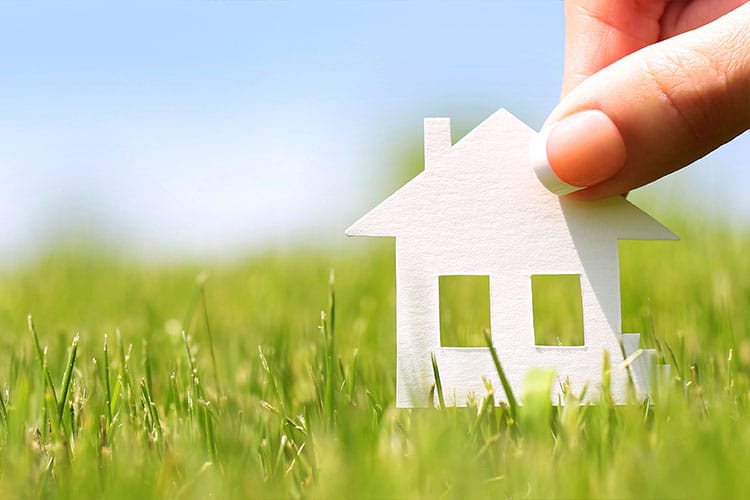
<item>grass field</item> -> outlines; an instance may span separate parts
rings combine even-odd
[[[0,274],[0,497],[219,498],[288,497],[343,498],[365,497],[478,498],[602,497],[741,498],[750,490],[750,232],[678,220],[667,222],[682,238],[681,242],[622,242],[623,331],[637,332],[672,365],[673,380],[654,405],[552,407],[533,390],[515,414],[480,395],[475,408],[400,411],[394,408],[395,372],[394,264],[390,239],[346,253],[315,251],[268,253],[227,265],[148,265],[97,250],[60,251]],[[335,312],[330,304],[329,270],[335,269]]]

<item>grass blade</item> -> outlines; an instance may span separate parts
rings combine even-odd
[[[438,394],[439,406],[441,409],[445,409],[446,407],[443,390],[438,367],[435,355],[431,352],[431,360],[432,366],[435,382],[435,386]]]
[[[209,320],[205,290],[205,286],[201,282],[200,291],[201,303],[203,311],[203,317],[207,335],[209,347],[209,352],[212,364],[213,377],[216,384],[218,394],[222,394],[221,386],[219,378],[216,358],[212,332]]]
[[[146,404],[152,423],[152,429],[156,434],[159,450],[163,445],[163,437],[161,423],[157,407],[152,398],[151,393],[145,380],[146,379],[141,378],[140,385],[142,396]]]
[[[104,371],[105,393],[105,415],[108,429],[111,424],[112,420],[112,400],[110,384],[110,373],[108,351],[108,335],[104,334],[103,356],[104,358]]]
[[[505,374],[492,341],[490,330],[486,329],[483,332],[485,342],[488,348],[505,393],[510,407],[511,416],[515,421],[517,412],[518,405],[508,380]]]
[[[59,406],[57,394],[53,381],[46,362],[46,357],[41,349],[36,328],[31,313],[27,317],[28,328],[34,341],[35,348],[43,375],[49,388],[51,391],[56,408]]]
[[[63,377],[60,393],[61,397],[58,404],[58,421],[62,424],[65,407],[69,392],[72,375],[76,359],[79,339],[79,335],[77,333],[73,339],[65,371]]]

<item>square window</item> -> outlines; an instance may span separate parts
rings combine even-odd
[[[486,345],[484,338],[484,329],[489,330],[490,322],[489,275],[445,275],[439,277],[440,338],[440,345],[446,347],[482,347]]]
[[[580,275],[531,275],[532,286],[533,318],[535,344],[541,346],[584,346],[582,301]]]

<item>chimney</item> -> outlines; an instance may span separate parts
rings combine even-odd
[[[450,118],[424,118],[424,142],[425,164],[425,170],[428,170],[434,166],[436,162],[448,152],[452,146]]]

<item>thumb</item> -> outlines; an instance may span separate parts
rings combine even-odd
[[[652,181],[685,166],[750,128],[750,2],[707,25],[647,47],[629,55],[589,77],[565,97],[549,117],[532,148],[532,161],[541,181],[553,191],[562,194],[584,188],[571,196],[578,199],[592,200],[623,193]]]

